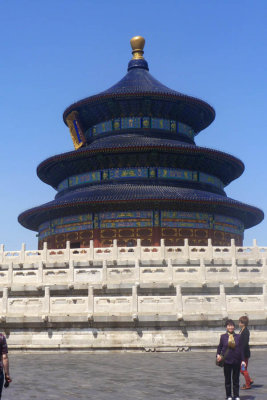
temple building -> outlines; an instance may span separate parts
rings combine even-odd
[[[40,249],[46,241],[49,248],[58,249],[66,247],[66,241],[70,241],[71,248],[88,247],[92,239],[95,247],[109,247],[115,238],[119,246],[134,246],[139,238],[143,246],[157,246],[163,238],[166,245],[182,245],[186,237],[191,245],[207,245],[209,237],[216,246],[230,245],[231,239],[235,239],[237,245],[242,246],[244,230],[262,222],[263,212],[259,209],[227,197],[225,187],[244,172],[244,165],[240,160],[228,154],[195,145],[195,136],[211,124],[215,117],[215,111],[210,105],[199,99],[182,94],[163,85],[150,74],[147,61],[143,58],[144,39],[138,35],[131,40],[133,56],[128,65],[128,72],[118,83],[101,93],[88,97],[69,106],[63,114],[64,123],[69,127],[75,150],[48,158],[37,167],[37,174],[40,179],[54,188],[57,192],[54,200],[21,213],[18,221],[25,227],[38,233]]]

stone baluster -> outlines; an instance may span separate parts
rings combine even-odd
[[[260,256],[259,251],[259,247],[258,247],[256,239],[253,239],[253,249],[252,253],[253,257],[256,261],[259,261]]]
[[[207,281],[206,272],[206,268],[205,263],[203,258],[200,258],[200,271],[201,275],[202,285],[206,285]]]
[[[238,274],[237,265],[237,261],[235,257],[232,257],[232,277],[234,285],[238,285],[239,281],[238,280]]]
[[[66,247],[64,256],[65,262],[69,262],[72,258],[72,253],[70,247],[70,241],[66,241]]]
[[[43,306],[43,310],[45,314],[49,314],[50,312],[50,287],[48,286],[45,287],[44,301]]]
[[[227,317],[227,304],[226,299],[225,288],[223,284],[220,284],[219,291],[220,289],[220,306],[221,304],[222,317],[225,318]]]
[[[94,310],[94,287],[92,285],[88,285],[88,319],[92,319],[93,318]]]
[[[136,284],[132,286],[132,316],[133,320],[137,320],[138,318],[138,297],[137,288],[138,288],[137,284]]]
[[[208,238],[208,243],[206,257],[211,263],[213,259],[213,252],[212,239],[210,238]]]
[[[44,242],[43,245],[42,256],[42,260],[45,264],[47,261],[47,242]]]
[[[1,244],[0,247],[0,263],[3,263],[4,261],[4,244]]]
[[[173,272],[172,259],[168,259],[167,261],[168,275],[170,285],[173,285]]]
[[[74,281],[74,260],[70,260],[68,264],[69,268],[68,271],[68,276],[69,282],[71,285]]]
[[[20,254],[20,263],[24,263],[25,261],[25,253],[26,247],[25,243],[22,243]]]
[[[263,268],[263,277],[264,281],[267,281],[267,259],[265,255],[265,258],[262,258]]]
[[[264,283],[262,288],[263,294],[262,293],[263,302],[263,306],[265,313],[265,317],[267,314],[267,287],[266,283]]]
[[[139,259],[140,261],[142,256],[141,247],[141,239],[137,239],[137,243],[136,247],[135,258]]]
[[[105,260],[103,260],[102,267],[102,287],[106,287],[107,285],[107,261]]]
[[[38,278],[37,279],[39,284],[42,284],[43,282],[43,265],[44,267],[43,261],[40,261],[38,264],[38,270],[37,274]]]
[[[10,262],[8,268],[8,284],[11,288],[12,285],[13,279],[13,262]]]
[[[165,259],[165,241],[166,240],[162,239],[160,241],[160,257],[163,259]]]
[[[137,283],[138,281],[138,285],[140,281],[140,261],[139,259],[135,259],[135,279]]]
[[[117,239],[114,239],[113,242],[113,246],[112,250],[113,256],[113,260],[116,260],[117,262],[118,256],[118,252]]]
[[[3,291],[2,304],[2,313],[5,315],[9,314],[8,313],[8,287],[3,287]]]
[[[176,305],[177,317],[179,320],[183,318],[183,303],[182,296],[181,287],[182,286],[178,285],[176,287]]]
[[[89,255],[89,259],[93,261],[94,259],[94,241],[92,240],[90,240]]]
[[[230,249],[230,253],[231,257],[237,258],[236,257],[237,254],[236,251],[235,238],[234,240],[232,237],[231,242]]]
[[[190,250],[188,242],[188,239],[184,239],[184,246],[183,250],[185,262],[189,263],[190,259]]]

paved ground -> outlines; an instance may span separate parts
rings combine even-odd
[[[214,353],[196,352],[187,353],[115,353],[97,354],[32,354],[10,355],[12,377],[14,381],[9,389],[3,389],[3,400],[29,400],[33,399],[42,400],[58,399],[63,400],[89,399],[100,400],[189,400],[205,400],[224,399],[223,371],[214,365]],[[255,377],[255,386],[249,391],[241,392],[241,400],[267,400],[266,366],[267,351],[254,351],[249,368],[252,377]],[[243,377],[240,381],[243,385]]]

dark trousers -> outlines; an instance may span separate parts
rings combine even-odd
[[[1,398],[2,392],[4,381],[4,375],[2,370],[0,368],[0,400]]]
[[[235,397],[239,397],[239,386],[240,368],[240,364],[226,364],[225,362],[224,367],[225,385],[226,393],[226,397],[232,397],[231,385],[233,381],[233,396]]]

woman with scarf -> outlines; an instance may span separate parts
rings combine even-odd
[[[245,364],[244,354],[239,335],[234,332],[235,325],[233,320],[228,319],[225,323],[226,330],[225,334],[221,335],[219,344],[217,350],[217,361],[221,361],[224,356],[224,368],[225,384],[226,396],[227,400],[240,400],[239,393],[239,388],[240,366]],[[233,398],[232,395],[232,384],[233,386]]]

